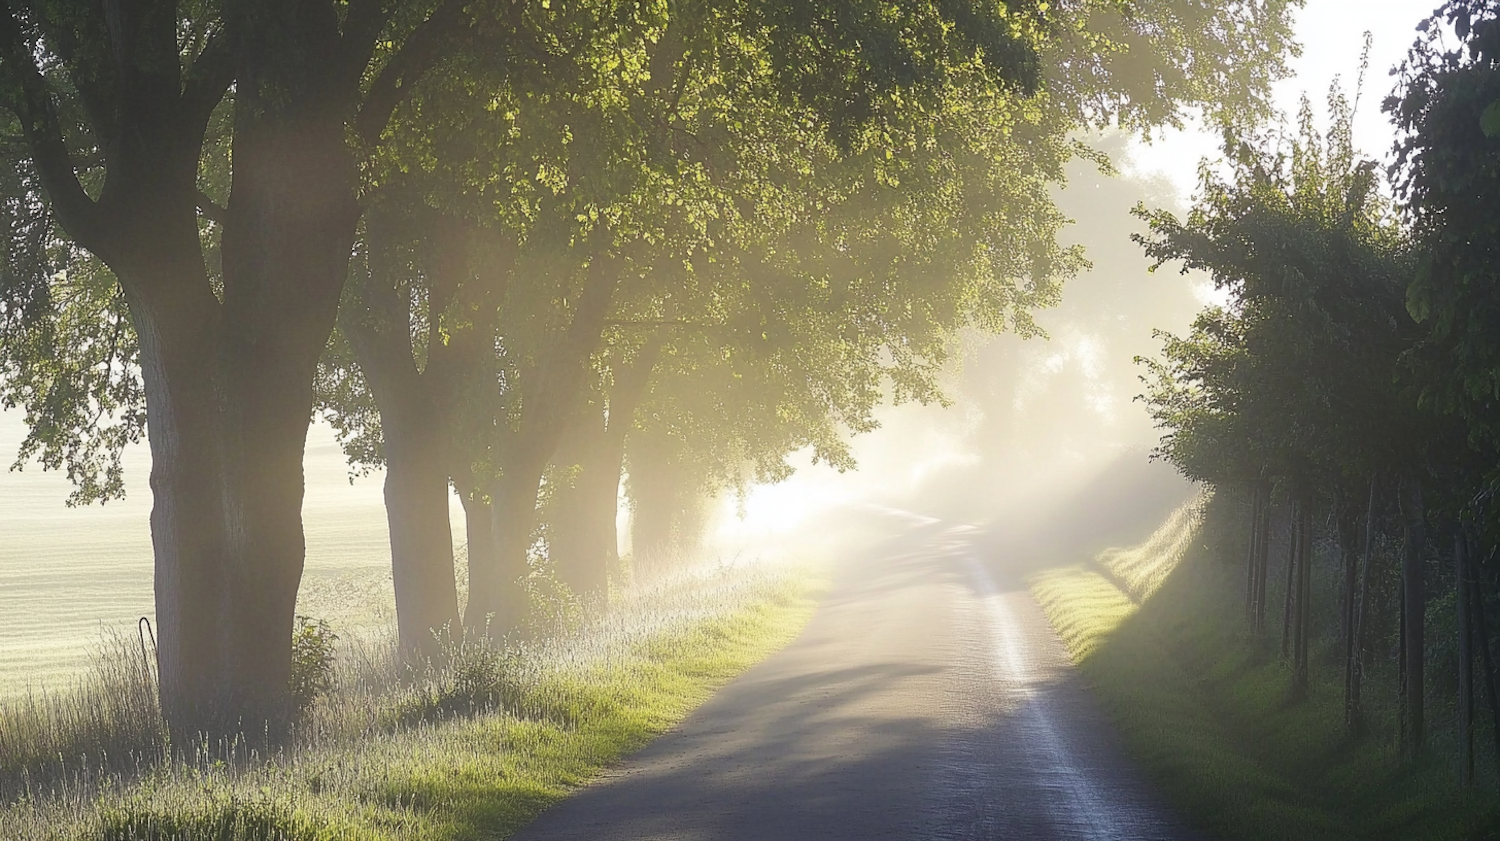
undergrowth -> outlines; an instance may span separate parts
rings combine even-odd
[[[88,720],[86,708],[109,691],[98,683],[78,688],[73,695],[31,699],[22,705],[0,708],[0,777],[10,792],[0,804],[0,837],[22,841],[405,841],[505,837],[601,769],[673,725],[728,680],[792,639],[812,613],[814,584],[807,574],[789,568],[742,567],[684,574],[623,596],[607,614],[546,642],[505,650],[476,646],[460,648],[446,669],[415,670],[401,666],[389,637],[344,639],[331,686],[316,696],[291,740],[274,746],[252,736],[211,745],[171,746],[160,733],[126,719],[127,732],[113,728],[107,710]],[[53,759],[26,747],[84,716],[71,738],[82,750]],[[121,679],[122,660],[106,661],[102,679]]]
[[[1495,768],[1483,766],[1478,789],[1459,789],[1441,723],[1443,702],[1429,694],[1434,726],[1426,756],[1414,763],[1399,763],[1394,746],[1394,676],[1375,673],[1365,683],[1368,735],[1351,738],[1344,730],[1342,670],[1331,638],[1314,658],[1313,683],[1305,700],[1291,700],[1289,668],[1280,661],[1272,641],[1249,637],[1243,621],[1243,570],[1237,557],[1221,558],[1204,543],[1220,524],[1209,501],[1199,498],[1178,511],[1144,544],[1038,572],[1031,581],[1033,591],[1135,755],[1184,814],[1211,837],[1247,841],[1403,839],[1441,841],[1495,838],[1500,807]]]

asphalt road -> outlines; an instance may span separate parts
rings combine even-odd
[[[843,559],[832,588],[799,640],[734,681],[675,729],[551,810],[514,837],[519,841],[733,841],[923,839],[1150,839],[1192,839],[1152,796],[1138,770],[1123,758],[1097,704],[1069,665],[1065,651],[1021,581],[998,571],[976,530],[888,510],[881,519],[896,536]]]

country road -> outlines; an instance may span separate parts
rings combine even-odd
[[[1122,841],[1194,838],[1151,795],[1138,770],[1122,757],[1100,710],[1069,664],[1066,653],[1017,575],[1005,575],[976,529],[886,509],[882,526],[897,535],[842,559],[834,572],[834,585],[804,632],[793,644],[735,680],[675,729],[545,814],[513,838],[523,841],[733,841],[920,839],[1118,839]]]

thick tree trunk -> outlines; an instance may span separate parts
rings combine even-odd
[[[464,618],[467,630],[494,638],[500,638],[526,628],[530,622],[530,609],[527,582],[530,572],[529,553],[536,524],[537,499],[546,460],[539,461],[533,456],[508,466],[501,477],[490,485],[492,553],[488,563],[476,564],[471,556],[469,605]]]
[[[1454,550],[1455,568],[1455,602],[1458,664],[1457,709],[1456,734],[1458,750],[1458,780],[1461,787],[1472,786],[1474,779],[1474,723],[1473,623],[1470,617],[1472,585],[1468,542],[1462,524],[1456,529]]]
[[[575,462],[583,468],[574,487],[555,499],[559,516],[557,540],[550,548],[557,551],[553,559],[561,576],[574,592],[595,601],[607,595],[608,571],[618,563],[617,513],[626,442],[634,421],[636,409],[648,388],[653,370],[660,355],[661,341],[654,337],[646,342],[632,362],[616,365],[606,407],[594,407],[576,416],[569,430],[583,459]]]
[[[618,495],[622,453],[612,450],[602,407],[597,404],[574,418],[554,460],[555,464],[576,470],[570,482],[552,493],[548,538],[549,557],[559,578],[574,594],[588,602],[595,602],[607,595],[609,565],[613,554],[611,543],[616,537],[614,526]]]
[[[530,622],[526,579],[529,574],[528,554],[536,521],[537,497],[545,470],[557,449],[568,419],[574,415],[584,399],[591,359],[599,344],[623,266],[620,255],[596,254],[591,260],[567,330],[538,367],[523,375],[520,387],[524,409],[516,428],[504,428],[495,444],[501,463],[500,474],[490,486],[494,548],[492,563],[478,566],[471,561],[469,607],[465,615],[466,629],[487,629],[492,637],[525,628]]]
[[[647,578],[658,576],[671,566],[676,551],[675,526],[679,516],[683,493],[678,469],[670,463],[658,442],[653,442],[643,435],[632,437],[632,447],[629,459],[629,489],[631,508],[631,534],[632,556],[637,576]]]
[[[472,570],[494,565],[495,555],[492,512],[488,497],[471,483],[460,483],[459,494],[465,517],[466,535],[466,568],[470,571],[468,577],[472,579]],[[475,627],[467,621],[470,615],[467,605],[463,605],[463,615],[465,619],[464,627],[466,631],[472,628],[482,633],[488,632],[482,621]]]
[[[386,464],[384,495],[389,531],[399,639],[402,650],[427,658],[438,658],[460,624],[449,507],[449,487],[445,456],[446,444],[443,425],[419,412],[398,422],[389,412],[381,412]]]
[[[459,368],[474,361],[453,359],[459,346],[473,347],[473,328],[449,330],[448,342],[431,342],[425,369],[419,370],[414,346],[410,295],[391,255],[403,231],[392,214],[372,212],[366,222],[367,272],[350,279],[356,293],[340,313],[340,323],[379,412],[386,469],[385,496],[400,647],[408,657],[437,658],[460,625],[448,496],[454,405],[461,402]],[[440,312],[470,277],[466,249],[468,228],[458,221],[442,219],[433,249],[442,253],[429,262],[425,286],[429,312]],[[442,327],[441,319],[427,326]]]
[[[1404,525],[1404,540],[1402,570],[1401,627],[1400,743],[1402,756],[1413,758],[1422,748],[1425,735],[1424,705],[1425,669],[1424,633],[1425,619],[1425,588],[1422,558],[1426,540],[1421,490],[1412,479],[1403,484],[1402,504]]]

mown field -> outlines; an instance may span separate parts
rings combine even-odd
[[[1221,540],[1230,513],[1202,496],[1170,516],[1149,540],[1131,549],[1106,551],[1092,558],[1068,559],[1031,577],[1032,590],[1120,730],[1129,749],[1187,818],[1210,837],[1247,841],[1307,839],[1429,839],[1433,841],[1500,837],[1500,800],[1487,732],[1481,740],[1478,785],[1468,791],[1457,786],[1451,723],[1453,702],[1428,689],[1430,729],[1426,753],[1415,763],[1399,763],[1395,750],[1393,676],[1377,671],[1365,685],[1370,734],[1354,738],[1344,732],[1342,673],[1330,635],[1314,659],[1311,691],[1303,701],[1291,700],[1289,667],[1281,662],[1273,632],[1267,639],[1251,639],[1243,622],[1243,568],[1232,541]],[[1430,685],[1442,686],[1442,675],[1434,675]]]

